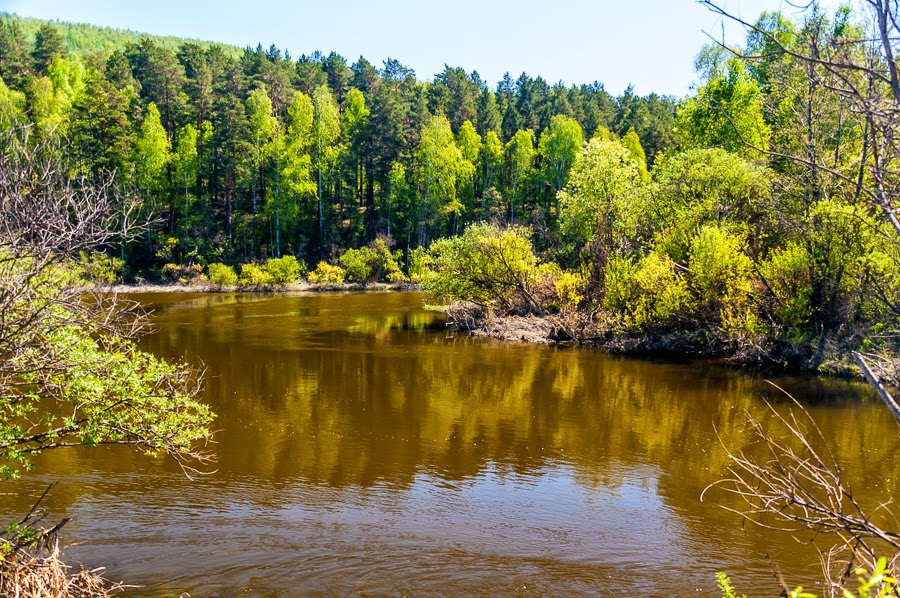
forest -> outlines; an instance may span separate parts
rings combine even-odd
[[[104,247],[104,255],[84,256],[84,270],[95,277],[129,281],[208,282],[219,285],[273,286],[301,278],[324,284],[412,281],[446,303],[462,301],[466,308],[450,312],[463,327],[478,327],[488,316],[533,315],[551,318],[551,339],[602,344],[618,350],[668,350],[729,356],[741,362],[845,372],[850,350],[890,351],[900,300],[896,245],[890,219],[872,190],[891,182],[872,174],[872,161],[885,160],[879,131],[826,81],[828,71],[801,58],[824,50],[852,63],[866,60],[865,26],[848,7],[831,14],[817,8],[795,22],[777,13],[764,13],[749,27],[742,48],[710,43],[696,57],[696,91],[686,98],[608,94],[601,83],[566,86],[527,75],[506,76],[493,88],[476,73],[448,66],[428,83],[393,58],[378,67],[362,57],[352,64],[336,53],[291,56],[275,47],[238,48],[4,15],[0,19],[0,114],[5,126],[25,124],[34,140],[51,139],[73,174],[91,179],[112,177],[121,194],[139,198],[138,213],[146,224],[143,236]],[[878,94],[883,81],[870,80],[867,93]],[[855,84],[866,86],[864,71],[857,72]]]
[[[462,230],[469,223],[499,214],[512,221],[553,226],[548,207],[560,186],[585,130],[591,135],[601,126],[623,136],[634,130],[651,159],[674,143],[675,99],[657,96],[637,97],[629,90],[616,99],[598,83],[568,88],[526,75],[505,77],[494,91],[476,74],[448,67],[429,84],[418,81],[414,72],[392,59],[379,68],[362,57],[353,64],[335,53],[293,57],[274,47],[242,50],[187,41],[177,46],[150,36],[119,35],[86,26],[45,23],[35,30],[34,20],[5,15],[0,36],[0,67],[6,103],[28,116],[39,133],[60,135],[72,161],[90,173],[115,172],[120,184],[141,194],[155,221],[146,243],[124,248],[125,259],[133,273],[151,277],[163,264],[220,261],[235,264],[288,254],[308,262],[337,257],[347,248],[363,246],[381,235],[391,237],[406,251]],[[554,136],[577,135],[568,146],[550,139]],[[546,129],[552,131],[538,148],[538,141]]]

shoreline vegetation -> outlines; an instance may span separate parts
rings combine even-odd
[[[497,341],[590,348],[621,355],[694,359],[715,359],[726,365],[748,367],[762,372],[769,371],[792,372],[863,380],[863,376],[855,366],[850,356],[836,357],[830,354],[821,360],[816,368],[794,367],[771,359],[765,363],[756,355],[740,352],[724,338],[718,337],[711,331],[647,335],[618,331],[610,323],[590,322],[590,314],[576,313],[535,315],[499,314],[487,311],[475,304],[454,301],[447,305],[426,304],[426,308],[446,313],[448,330]],[[118,294],[189,293],[256,293],[298,295],[345,293],[426,292],[420,285],[408,282],[387,282],[365,283],[342,282],[334,284],[312,283],[300,281],[279,285],[215,285],[205,281],[190,283],[154,283],[112,284],[107,291]]]

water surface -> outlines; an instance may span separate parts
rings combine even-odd
[[[56,516],[75,516],[63,538],[76,543],[68,552],[89,566],[106,565],[110,577],[143,586],[134,595],[251,596],[411,595],[715,595],[715,571],[729,571],[740,592],[774,597],[773,563],[790,582],[815,588],[820,566],[809,535],[777,535],[749,527],[715,503],[729,500],[717,492],[700,503],[702,489],[725,474],[729,461],[724,448],[755,450],[742,428],[748,414],[766,418],[765,398],[786,409],[786,399],[761,378],[705,363],[682,364],[611,357],[595,351],[496,343],[448,333],[439,314],[424,310],[417,294],[296,295],[136,295],[155,312],[157,331],[144,342],[156,354],[205,366],[207,382],[202,398],[218,412],[214,472],[190,479],[170,460],[146,457],[122,448],[76,449],[45,454],[21,481],[4,483],[3,515],[9,518],[25,510],[50,480],[59,482],[47,503]],[[889,413],[863,385],[783,378],[776,381],[804,402],[828,436],[858,495],[872,505],[895,494],[900,434]]]

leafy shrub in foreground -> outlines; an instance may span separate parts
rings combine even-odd
[[[232,286],[238,284],[238,277],[236,272],[231,266],[220,263],[211,263],[208,267],[208,278],[211,284],[221,287],[224,286]]]
[[[113,257],[101,252],[87,252],[83,251],[79,253],[79,267],[81,271],[81,277],[87,282],[110,283],[120,282],[122,278],[122,270],[124,266],[123,260]]]
[[[306,272],[306,265],[298,261],[295,256],[287,255],[280,258],[272,258],[268,260],[265,266],[265,271],[271,279],[271,283],[278,285],[283,285],[299,281]]]
[[[240,284],[246,286],[264,286],[272,283],[272,278],[264,268],[254,263],[245,263],[241,268]]]
[[[458,300],[470,302],[489,309],[498,308],[508,310],[524,309],[528,311],[542,312],[542,307],[534,294],[535,286],[540,278],[538,260],[532,249],[530,229],[514,226],[503,229],[494,224],[480,223],[469,226],[461,236],[436,240],[430,247],[434,268],[434,275],[423,281],[424,288],[445,300]]]
[[[392,281],[405,280],[400,269],[399,262],[401,251],[391,252],[392,239],[380,236],[367,246],[356,249],[349,249],[339,259],[346,272],[346,278],[351,281],[367,284],[387,279]]]
[[[344,282],[345,274],[344,269],[339,266],[329,264],[321,260],[318,264],[316,269],[308,275],[308,281],[313,284],[330,285],[338,285]]]

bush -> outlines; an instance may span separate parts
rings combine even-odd
[[[171,263],[167,263],[162,267],[161,274],[163,279],[171,283],[184,284],[197,284],[204,281],[204,277],[201,264],[192,264],[182,265]]]
[[[533,251],[530,237],[531,229],[515,226],[503,229],[493,224],[480,223],[469,226],[461,236],[436,240],[431,246],[434,269],[434,274],[423,282],[423,287],[445,301],[459,300],[470,302],[489,309],[499,308],[506,311],[531,311],[542,313],[543,309],[534,293],[536,285],[540,279],[538,260]]]
[[[273,258],[269,259],[265,266],[265,271],[269,276],[273,284],[281,285],[298,282],[307,271],[305,263],[299,262],[295,256],[288,255],[280,258]]]
[[[112,257],[100,252],[87,252],[83,251],[79,253],[79,263],[81,278],[86,282],[106,283],[110,284],[122,281],[122,272],[124,265],[124,261],[118,258]]]
[[[396,284],[400,284],[408,282],[409,279],[402,272],[398,270],[398,271],[390,273],[387,278],[389,283]]]
[[[570,271],[562,271],[553,281],[561,311],[575,311],[584,298],[585,286],[585,277],[581,274]]]
[[[208,278],[211,284],[221,287],[224,286],[232,286],[238,284],[238,277],[235,271],[231,266],[220,263],[211,263],[208,267]]]
[[[754,286],[752,277],[753,263],[747,252],[746,245],[743,239],[727,231],[720,225],[705,225],[691,241],[689,252],[690,283],[698,303],[697,317],[703,323],[722,329],[733,339],[755,337],[764,331],[763,321],[757,316],[758,298],[754,292]]]
[[[339,285],[343,283],[346,273],[342,267],[335,265],[331,265],[326,262],[319,262],[315,271],[311,272],[308,276],[308,281],[313,284],[328,285]]]
[[[390,248],[393,243],[391,238],[380,236],[367,246],[357,249],[349,249],[340,257],[340,261],[346,272],[346,276],[348,280],[365,284],[386,280],[397,279],[396,273],[402,274],[398,261],[401,256],[401,251],[391,252]]]
[[[676,272],[674,262],[652,251],[648,256],[636,264],[626,258],[616,258],[610,261],[606,271],[607,291],[605,302],[607,308],[619,314],[626,327],[642,330],[647,329],[670,327],[683,317],[689,314],[693,307],[692,297],[685,278]]]
[[[718,304],[742,300],[738,295],[749,293],[749,275],[752,269],[752,262],[743,250],[743,243],[741,239],[714,225],[708,225],[703,227],[691,242],[689,261],[691,284],[701,302],[708,304]]]
[[[431,256],[424,247],[418,247],[409,251],[408,264],[408,276],[410,281],[417,284],[423,283],[432,273],[429,268],[432,262]]]
[[[575,312],[584,298],[585,277],[578,273],[564,270],[557,264],[553,262],[548,262],[538,266],[539,282],[535,288],[535,296],[545,308],[554,312]]]
[[[368,282],[372,274],[372,269],[369,264],[369,253],[363,249],[349,249],[340,257],[340,261],[345,271],[347,279],[353,282],[359,282],[364,283]]]
[[[268,272],[262,267],[253,263],[247,263],[242,265],[241,269],[240,284],[246,286],[253,286],[257,287],[272,284],[272,279]]]

